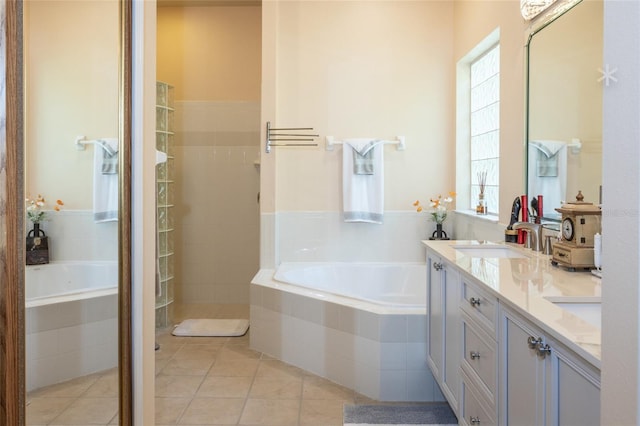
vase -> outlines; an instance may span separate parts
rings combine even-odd
[[[441,223],[437,223],[436,225],[436,229],[433,233],[432,236],[428,239],[433,240],[449,240],[449,239],[446,233],[443,229]]]
[[[33,223],[33,229],[28,232],[26,239],[26,254],[25,259],[27,265],[36,265],[49,263],[48,238],[40,227],[39,223]]]
[[[480,193],[478,196],[478,203],[476,209],[476,214],[481,215],[485,215],[488,213],[487,210],[486,202],[484,198],[484,193]]]

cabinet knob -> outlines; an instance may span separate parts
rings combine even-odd
[[[542,358],[543,359],[548,355],[551,353],[551,347],[547,344],[543,344],[542,342],[538,344],[537,351],[538,357]]]
[[[530,349],[535,349],[539,346],[538,345],[542,343],[542,338],[536,338],[532,336],[529,336],[527,342]]]
[[[437,262],[433,264],[434,269],[437,271],[439,271],[443,269],[443,264],[441,263]]]
[[[551,347],[547,344],[544,343],[541,337],[536,338],[530,335],[527,340],[528,345],[530,349],[535,350],[539,358],[544,358],[551,353]]]
[[[476,416],[470,416],[470,424],[475,425],[479,425],[480,423],[480,418]]]
[[[469,302],[472,307],[476,307],[480,305],[481,304],[481,300],[479,298],[471,297],[469,301]]]
[[[480,358],[480,353],[476,351],[471,351],[470,354],[471,359],[474,360]]]

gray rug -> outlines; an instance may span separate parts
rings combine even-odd
[[[447,425],[458,425],[458,421],[448,404],[413,405],[344,405],[343,422],[345,426],[384,425]]]

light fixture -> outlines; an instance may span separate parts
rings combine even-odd
[[[520,0],[520,8],[522,17],[526,20],[531,20],[554,3],[557,0]]]

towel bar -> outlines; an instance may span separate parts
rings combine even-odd
[[[293,131],[311,131],[314,129],[310,127],[302,128],[271,128],[270,122],[266,122],[266,134],[265,153],[271,153],[271,147],[282,146],[318,146],[318,143],[298,143],[301,142],[312,142],[320,135],[315,134],[295,133],[274,133],[272,132]],[[273,141],[280,142],[295,142],[293,143],[272,143]]]
[[[403,151],[406,149],[405,136],[396,136],[395,140],[384,140],[383,143],[386,144],[392,144],[397,145],[396,149],[399,151]],[[328,151],[333,151],[335,145],[339,145],[345,142],[341,140],[335,140],[333,136],[325,136],[325,149]]]
[[[75,145],[77,150],[81,151],[86,149],[86,145],[91,144],[97,145],[101,147],[110,155],[117,154],[107,143],[100,139],[96,140],[87,140],[85,136],[78,136],[75,140]]]

